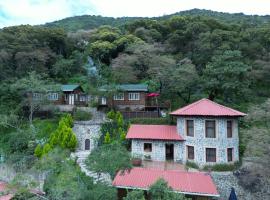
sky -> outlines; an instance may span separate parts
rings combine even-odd
[[[241,12],[247,14],[270,15],[270,0],[0,0],[0,28],[7,26],[26,24],[35,25],[62,19],[68,17],[82,15],[86,14],[91,15],[98,15],[114,17],[131,16],[138,16],[145,17],[160,16],[194,8],[233,13],[237,13]]]

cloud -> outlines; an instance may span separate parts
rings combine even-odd
[[[86,1],[86,0],[36,0],[0,0],[0,27],[15,25],[24,24],[33,24],[31,25],[41,24],[57,20],[76,15],[89,14],[95,14],[95,7],[90,0]]]
[[[41,24],[61,19],[72,16],[85,14],[94,15],[92,14],[99,15],[116,17],[129,16],[141,16],[145,17],[160,16],[194,8],[207,9],[218,11],[234,13],[242,12],[246,14],[259,14],[261,15],[270,14],[270,0],[260,0],[256,1],[252,0],[0,0],[0,27],[23,24]]]

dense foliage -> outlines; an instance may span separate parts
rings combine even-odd
[[[32,102],[26,94],[37,90],[45,92],[51,90],[48,86],[66,83],[80,83],[90,94],[100,94],[99,88],[103,85],[115,85],[121,83],[147,83],[151,92],[160,92],[159,103],[169,103],[174,109],[198,99],[205,97],[248,113],[247,121],[240,121],[240,155],[253,161],[251,167],[243,170],[239,176],[240,183],[250,189],[252,182],[256,191],[263,190],[262,186],[269,185],[264,177],[268,178],[269,155],[269,104],[270,92],[269,88],[270,80],[270,20],[268,15],[263,17],[221,13],[195,9],[157,18],[105,18],[98,16],[86,16],[70,18],[42,26],[21,26],[7,27],[0,30],[0,156],[13,167],[22,171],[29,168],[37,162],[47,159],[58,161],[49,167],[54,168],[44,186],[50,199],[84,199],[88,198],[84,195],[100,197],[99,199],[114,199],[116,192],[104,186],[94,185],[90,182],[81,182],[84,178],[73,161],[68,161],[67,154],[57,158],[53,152],[58,148],[74,150],[77,142],[73,132],[71,120],[62,120],[57,127],[58,119],[46,120],[37,120],[33,116],[43,102]],[[108,117],[112,120],[102,126],[102,136],[99,142],[100,148],[94,152],[88,160],[92,168],[100,172],[107,172],[114,176],[116,171],[130,167],[130,157],[125,147],[125,136],[128,125],[118,113],[110,112]],[[157,123],[172,123],[168,118]],[[77,113],[76,118],[83,119],[83,114]],[[37,159],[33,153],[42,158]],[[108,92],[104,95],[113,95]],[[153,124],[158,122],[153,120]]]

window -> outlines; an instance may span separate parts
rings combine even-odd
[[[206,162],[216,162],[216,148],[206,148]]]
[[[194,120],[187,120],[186,123],[186,129],[187,133],[186,131],[187,136],[192,136],[193,138],[194,134]]]
[[[227,121],[227,136],[228,138],[232,138],[232,121]]]
[[[187,153],[188,159],[193,160],[194,158],[194,147],[192,146],[187,146]]]
[[[119,93],[115,95],[114,96],[114,100],[124,100],[124,93]]]
[[[33,93],[33,100],[41,100],[42,98],[42,94],[40,93]]]
[[[228,148],[227,151],[227,160],[228,162],[232,162],[233,160],[233,148]]]
[[[144,143],[144,151],[147,152],[152,152],[152,144],[150,143]]]
[[[140,93],[129,93],[129,100],[140,100]]]
[[[205,123],[206,134],[206,138],[215,138],[216,136],[216,129],[215,131],[216,127],[215,122],[214,120],[206,120]]]
[[[58,100],[58,93],[49,93],[48,96],[48,100]]]

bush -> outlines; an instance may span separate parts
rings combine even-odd
[[[240,165],[240,164],[241,163],[237,162],[233,164],[217,164],[210,166],[212,165],[205,165],[203,169],[203,170],[207,171],[211,170],[212,171],[233,171],[237,169]]]
[[[170,124],[174,123],[169,119],[171,118],[133,118],[135,119],[131,119],[128,121],[132,124],[152,124],[157,125],[164,124],[167,125],[165,124]]]
[[[199,167],[196,163],[189,161],[188,162],[187,160],[186,165],[188,168],[192,168],[199,169]]]
[[[74,120],[79,121],[84,121],[91,120],[92,118],[92,114],[89,112],[78,110],[74,113],[73,118],[74,116]]]

